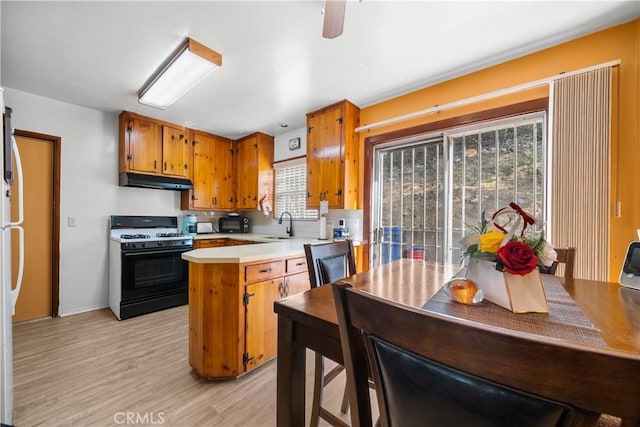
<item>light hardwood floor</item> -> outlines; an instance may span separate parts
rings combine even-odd
[[[108,308],[67,317],[19,324],[14,326],[14,426],[19,427],[44,426],[99,426],[155,425],[187,427],[276,426],[276,365],[275,360],[237,380],[211,381],[200,378],[188,365],[188,306],[183,306],[118,322]],[[338,414],[344,388],[344,373],[325,388],[325,407]],[[307,355],[307,426],[311,402],[313,379],[313,353]],[[597,427],[609,427],[619,425],[615,418],[603,417]],[[372,398],[375,419],[378,410]]]
[[[190,367],[188,361],[188,306],[183,306],[118,322],[108,308],[66,317],[19,324],[14,326],[14,423],[15,427],[45,426],[109,426],[134,425],[195,426],[276,426],[276,360],[237,380],[211,381],[200,378]],[[344,388],[344,373],[326,388],[325,404],[330,408],[339,408]],[[313,357],[309,352],[307,359],[307,415],[310,411]]]

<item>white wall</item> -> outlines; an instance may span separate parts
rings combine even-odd
[[[306,156],[307,128],[303,127],[298,129],[292,130],[286,133],[274,137],[274,160],[275,162],[302,156]],[[300,148],[296,150],[289,150],[289,140],[294,139],[295,138],[301,138],[301,143]]]
[[[180,215],[179,192],[175,191],[118,187],[118,112],[106,113],[38,96],[9,88],[5,88],[5,104],[13,109],[13,127],[17,129],[61,137],[60,271],[60,304],[59,311],[61,316],[108,306],[108,239],[110,215]],[[77,218],[77,228],[67,228],[67,219],[70,215]]]

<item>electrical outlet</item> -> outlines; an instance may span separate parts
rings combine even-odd
[[[68,227],[77,227],[77,218],[72,216],[69,216],[68,219]]]

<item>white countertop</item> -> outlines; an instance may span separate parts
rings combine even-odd
[[[232,234],[234,233],[224,234],[217,233],[211,234],[195,235],[194,239],[232,238],[238,240],[246,240],[266,243],[261,243],[233,246],[197,249],[182,254],[182,258],[188,261],[196,263],[242,263],[299,256],[304,256],[304,249],[303,245],[306,243],[317,244],[326,243],[331,240],[321,240],[308,237],[295,237],[287,239],[279,240],[270,239],[268,234]],[[353,242],[354,246],[359,245],[359,242]]]

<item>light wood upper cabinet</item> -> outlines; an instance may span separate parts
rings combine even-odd
[[[236,141],[236,210],[259,210],[261,200],[265,197],[271,207],[273,207],[273,164],[274,142],[273,137],[262,133],[256,133]]]
[[[190,178],[191,153],[187,138],[187,128],[129,112],[123,111],[120,115],[119,125],[120,129],[120,159],[119,172],[133,172],[151,175],[166,175],[184,178]]]
[[[189,164],[191,163],[190,158],[190,154],[189,143],[186,129],[163,125],[162,142],[163,174],[190,178],[190,173]]]
[[[359,126],[360,109],[350,102],[345,100],[311,113],[307,114],[307,125],[308,129],[307,144],[307,207],[312,208],[319,208],[321,200],[328,200],[329,208],[344,209],[356,209],[358,198],[358,156],[359,152],[358,139],[355,128]]]
[[[233,142],[229,139],[198,131],[190,131],[190,138],[193,149],[193,174],[192,179],[194,186],[192,190],[182,192],[181,208],[191,210],[233,210],[235,200],[234,196],[233,167]]]
[[[321,172],[322,172],[323,148],[320,137],[320,131],[323,127],[324,115],[320,114],[309,114],[307,117],[307,156],[306,160],[307,164],[307,207],[320,207],[321,193],[323,192]]]
[[[190,131],[190,137],[193,148],[193,175],[192,180],[194,185],[192,190],[182,192],[182,209],[210,209],[212,200],[210,183],[212,172],[212,160],[213,150],[211,149],[210,136],[202,132]],[[186,207],[184,201],[186,195]]]
[[[211,187],[213,202],[212,208],[220,210],[233,210],[235,206],[234,171],[233,166],[233,142],[229,139],[215,136],[211,142],[211,146],[213,150],[212,154],[213,162],[212,160],[213,171]]]
[[[236,203],[238,208],[255,209],[257,205],[257,197],[258,193],[257,189],[258,175],[258,152],[257,135],[252,136],[236,142]]]
[[[129,113],[123,112],[120,116],[120,172],[128,171],[141,173],[154,174],[160,173],[160,167],[162,130],[160,125],[156,121]]]

